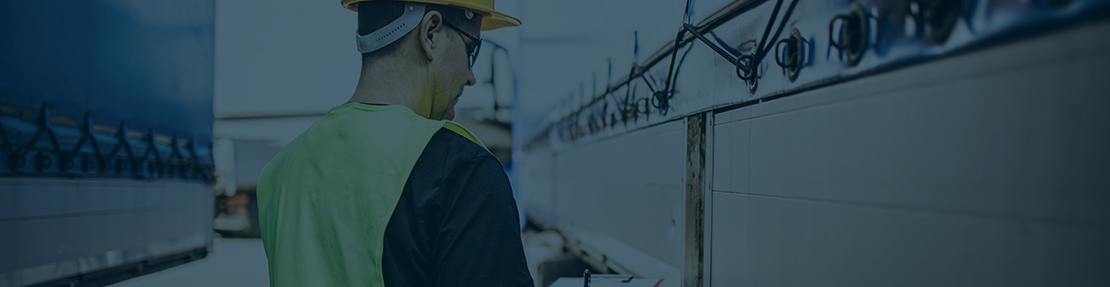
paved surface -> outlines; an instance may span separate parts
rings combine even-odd
[[[209,254],[206,258],[158,272],[135,278],[112,285],[110,287],[141,287],[154,286],[163,287],[194,286],[217,287],[224,286],[247,287],[268,287],[268,281],[267,264],[262,241],[257,239],[216,238],[214,244],[214,252]]]

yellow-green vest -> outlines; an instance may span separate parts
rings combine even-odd
[[[480,141],[462,126],[452,122],[430,120],[420,116],[403,106],[393,105],[383,106],[349,103],[333,109],[285,147],[264,168],[259,179],[257,190],[260,228],[268,262],[270,286],[383,286],[382,261],[384,232],[412,169],[431,137],[442,128],[447,128],[481,145]]]

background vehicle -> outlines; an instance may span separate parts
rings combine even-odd
[[[169,263],[203,257],[211,250],[213,209],[212,117],[214,1],[95,1],[52,2],[34,1],[0,1],[0,161],[0,286],[100,284],[113,274],[143,272]]]

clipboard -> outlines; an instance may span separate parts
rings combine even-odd
[[[607,274],[601,274],[591,275],[587,270],[581,278],[573,277],[562,277],[556,280],[550,287],[576,287],[580,286],[587,287],[657,287],[665,280],[662,278],[656,278],[652,279],[644,278],[636,278],[631,275]]]

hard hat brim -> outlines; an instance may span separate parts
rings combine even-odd
[[[518,26],[522,24],[520,20],[512,16],[502,13],[484,5],[463,1],[439,0],[418,0],[409,2],[414,2],[450,6],[464,8],[485,13],[486,15],[482,18],[481,31],[487,31],[507,27]],[[374,0],[342,0],[341,4],[346,8],[353,11],[358,11],[357,2],[376,1]]]

